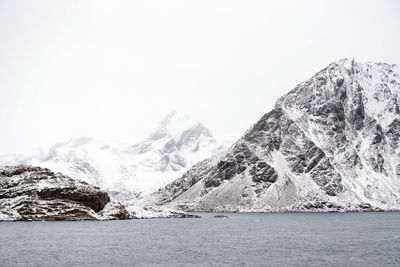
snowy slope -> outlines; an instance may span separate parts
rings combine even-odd
[[[358,63],[351,59],[343,59],[333,63],[310,79],[300,84],[294,89],[278,100],[274,109],[265,115],[254,125],[224,154],[212,157],[197,164],[180,178],[157,192],[153,197],[162,205],[176,206],[189,210],[250,211],[315,211],[338,210],[400,210],[400,110],[399,106],[400,80],[400,71],[397,66],[383,63]]]
[[[76,138],[55,145],[46,152],[38,153],[33,156],[4,156],[0,158],[0,165],[28,164],[48,168],[53,171],[65,174],[73,178],[82,180],[97,186],[120,199],[136,198],[151,193],[179,177],[194,164],[226,148],[227,142],[219,144],[207,128],[187,116],[171,111],[161,122],[154,132],[142,142],[132,145],[115,142],[106,142],[87,137]]]

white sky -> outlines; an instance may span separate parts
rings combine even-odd
[[[0,154],[27,152],[62,140],[84,135],[117,140],[134,140],[141,136],[167,112],[173,109],[191,116],[202,122],[218,135],[240,135],[265,113],[272,109],[276,99],[333,61],[345,57],[351,57],[361,61],[381,61],[400,64],[400,1],[319,1],[217,1],[165,1],[97,1],[50,0],[40,1],[0,0]]]

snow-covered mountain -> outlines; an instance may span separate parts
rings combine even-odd
[[[59,143],[50,148],[47,152],[38,153],[32,156],[4,156],[0,158],[0,165],[28,164],[47,168],[56,172],[60,172],[73,178],[85,181],[102,189],[119,198],[133,198],[148,194],[178,178],[195,163],[213,155],[227,147],[228,142],[218,142],[206,127],[185,115],[171,111],[162,121],[153,133],[143,141],[132,145],[115,142],[106,142],[87,137],[76,138],[68,141]]]
[[[265,115],[255,124],[225,153],[205,160],[197,164],[181,177],[156,193],[153,197],[162,205],[179,206],[188,210],[241,211],[305,211],[348,210],[400,210],[400,70],[398,66],[384,63],[360,63],[350,59],[343,59],[329,65],[310,79],[302,83],[278,100],[274,109]]]

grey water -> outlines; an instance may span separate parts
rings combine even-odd
[[[227,214],[230,218],[213,218],[213,213],[201,213],[202,219],[160,219],[117,221],[51,222],[0,222],[0,266],[400,266],[400,213],[390,212],[384,213],[277,213]]]

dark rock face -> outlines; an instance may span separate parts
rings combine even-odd
[[[22,165],[17,166],[0,168],[0,218],[9,215],[11,219],[24,220],[90,220],[97,219],[97,212],[101,211],[110,200],[108,194],[96,187],[90,186],[86,183],[75,180],[59,173],[55,174],[48,169]],[[122,214],[116,214],[116,217],[120,216]]]
[[[246,170],[252,171],[255,180],[267,180],[273,181],[276,177],[273,172],[273,168],[265,169],[267,168],[261,168],[257,171],[253,173],[253,169],[256,169],[255,165],[259,159],[255,156],[252,153],[248,146],[242,143],[238,143],[238,144],[234,146],[232,153],[227,155],[224,159],[219,161],[215,169],[212,174],[208,176],[205,180],[205,187],[216,187],[220,185],[222,181],[226,180],[230,180],[238,175],[244,174]]]
[[[256,164],[253,167],[250,171],[250,174],[254,176],[251,177],[254,182],[268,182],[273,183],[277,181],[278,176],[273,168],[265,162],[260,161]]]
[[[97,212],[103,209],[106,204],[111,200],[106,192],[99,191],[93,194],[87,194],[87,191],[85,189],[65,188],[47,188],[37,192],[38,197],[41,199],[58,199],[74,201],[81,203],[85,206],[90,208]]]
[[[157,192],[156,196],[161,204],[167,203],[185,206],[192,210],[223,211],[249,210],[254,211],[284,211],[359,210],[400,209],[400,154],[399,150],[400,134],[399,97],[400,99],[400,71],[397,66],[381,63],[358,63],[346,58],[333,63],[310,79],[302,83],[278,100],[274,109],[266,114],[243,135],[225,154],[209,159],[198,164],[181,178]]]
[[[281,127],[280,120],[282,116],[281,109],[277,108],[263,116],[249,132],[244,135],[244,140],[249,142],[253,144],[262,144],[262,146],[267,147],[271,150],[279,150],[281,143],[281,133],[282,129]]]
[[[400,119],[398,119],[396,118],[387,128],[385,135],[387,138],[390,144],[393,148],[397,148],[399,144],[400,136]]]

